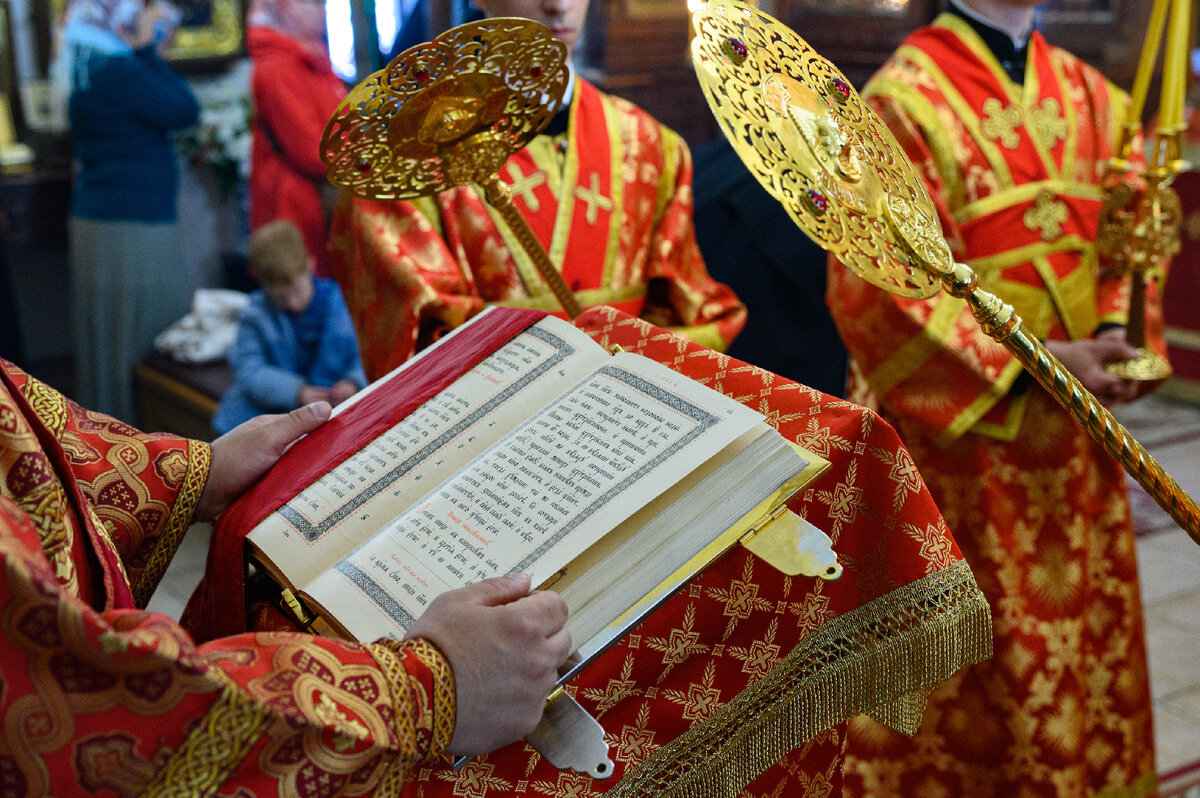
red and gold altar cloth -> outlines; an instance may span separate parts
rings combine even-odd
[[[172,619],[139,609],[161,578],[190,521],[210,470],[209,445],[165,435],[146,435],[110,417],[86,410],[4,360],[0,360],[0,615],[3,642],[0,646],[0,795],[181,796],[236,795],[242,797],[396,794],[416,763],[443,750],[452,735],[456,708],[453,678],[444,656],[425,642],[360,644],[284,632],[243,634],[198,646]]]
[[[730,289],[709,277],[696,243],[692,223],[692,160],[685,141],[629,102],[603,93],[586,81],[577,78],[564,135],[541,135],[505,162],[499,177],[510,187],[513,203],[583,306],[611,305],[722,351],[745,324],[745,308]],[[465,186],[412,202],[355,200],[345,191],[334,215],[330,247],[335,272],[356,326],[368,378],[380,378],[445,331],[458,326],[490,303],[562,313],[554,296],[512,230],[486,202],[479,186]]]
[[[608,781],[556,770],[523,742],[472,760],[456,773],[445,763],[418,771],[409,784],[408,795],[427,796],[631,796],[837,796],[839,791],[844,720],[857,712],[873,711],[899,728],[915,729],[925,689],[990,652],[986,604],[909,456],[893,430],[872,412],[707,349],[611,308],[594,308],[574,322],[605,347],[616,345],[654,359],[758,410],[786,436],[831,461],[831,469],[796,495],[790,507],[830,534],[845,574],[836,583],[785,575],[736,546],[574,679],[566,690],[603,725],[616,771]]]
[[[831,262],[827,299],[853,360],[850,397],[880,409],[907,446],[992,607],[994,659],[961,671],[934,693],[916,739],[905,740],[864,719],[852,721],[847,756],[845,795],[1098,796],[1141,797],[1155,792],[1151,715],[1134,544],[1122,468],[1041,388],[1026,377],[1014,356],[982,331],[964,302],[945,293],[928,300],[906,299],[883,292]],[[1033,33],[1024,85],[1014,84],[966,20],[946,14],[910,36],[864,91],[926,181],[954,255],[977,271],[984,287],[1015,307],[1030,332],[1043,340],[1089,338],[1103,321],[1124,323],[1129,281],[1104,276],[1093,246],[1102,194],[1099,186],[1124,110],[1126,100],[1095,71]],[[1162,350],[1158,296],[1150,293],[1152,344]]]

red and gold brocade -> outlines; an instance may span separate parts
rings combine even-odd
[[[514,204],[584,307],[607,304],[672,330],[713,349],[723,350],[745,323],[745,308],[731,291],[708,275],[696,243],[692,223],[692,162],[684,141],[630,103],[602,93],[583,79],[576,79],[567,132],[561,136],[540,135],[503,165],[499,177],[510,186]],[[331,249],[335,272],[357,328],[365,370],[371,380],[382,376],[442,333],[463,323],[489,303],[560,312],[556,299],[501,216],[487,205],[478,186],[466,186],[413,202],[354,200],[345,192],[334,216]]]
[[[0,655],[0,793],[16,796],[94,794],[114,796],[235,794],[242,797],[362,795],[381,785],[397,790],[415,764],[442,751],[452,734],[456,708],[452,674],[441,652],[422,642],[361,645],[291,633],[257,633],[217,640],[199,647],[170,618],[138,609],[155,587],[189,523],[209,472],[210,450],[206,444],[163,435],[145,435],[109,417],[87,411],[5,361],[0,361],[0,598],[3,645]]]
[[[730,550],[571,681],[566,690],[603,725],[616,769],[607,781],[557,770],[522,742],[474,759],[456,772],[442,762],[420,769],[408,784],[408,794],[425,798],[461,796],[563,798],[674,796],[678,798],[833,798],[840,795],[844,719],[858,711],[873,711],[902,728],[913,728],[925,689],[990,651],[986,604],[896,432],[870,411],[702,347],[610,308],[586,310],[574,323],[605,348],[617,345],[670,367],[761,412],[783,435],[831,461],[827,472],[797,494],[789,506],[831,535],[845,573],[836,583],[784,575],[740,546]]]
[[[845,795],[1138,796],[1154,793],[1152,731],[1139,591],[1123,470],[1047,393],[1023,379],[1020,363],[982,331],[964,302],[943,293],[929,300],[903,299],[871,286],[831,262],[828,300],[852,358],[851,397],[877,407],[903,438],[992,606],[995,658],[966,670],[935,691],[918,737],[906,741],[864,719],[851,723]],[[975,269],[984,287],[1015,307],[1030,332],[1043,340],[1089,338],[1101,322],[1125,322],[1129,281],[1104,276],[1093,247],[1102,195],[1100,185],[1126,102],[1098,73],[1033,33],[1024,85],[1013,84],[975,32],[960,17],[945,15],[910,36],[864,91],[926,181],[955,257]],[[1158,294],[1150,294],[1152,344],[1162,349]]]

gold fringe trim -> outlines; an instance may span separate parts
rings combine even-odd
[[[753,684],[698,725],[654,753],[605,794],[609,798],[675,797],[682,798],[729,798],[790,751],[851,716],[871,711],[908,735],[915,733],[926,691],[965,666],[992,656],[991,612],[965,561],[960,562],[838,617],[808,636],[764,678]]]
[[[189,463],[182,487],[160,534],[135,585],[131,585],[131,591],[137,607],[145,607],[161,580],[180,545],[191,522],[208,477],[211,464],[211,448],[209,444],[198,441],[188,441],[188,453]]]
[[[197,798],[214,794],[227,780],[262,736],[272,716],[270,710],[235,688],[226,686],[222,695],[210,709],[201,723],[197,725],[141,794],[142,798]]]

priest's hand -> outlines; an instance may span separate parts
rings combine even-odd
[[[1107,407],[1133,400],[1140,395],[1137,381],[1125,379],[1112,375],[1104,369],[1105,364],[1138,357],[1138,350],[1126,342],[1124,328],[1111,328],[1093,338],[1070,341],[1045,341],[1046,347],[1088,391],[1092,393],[1101,404]]]
[[[215,440],[212,444],[212,459],[210,471],[204,490],[198,502],[194,520],[205,521],[213,519],[264,474],[274,464],[293,441],[317,428],[330,417],[332,407],[326,402],[316,402],[281,415],[262,415],[246,421]]]
[[[527,735],[539,723],[547,696],[554,685],[559,666],[565,662],[571,650],[570,634],[564,627],[567,617],[566,604],[557,593],[530,590],[529,575],[513,575],[485,580],[442,595],[433,601],[409,631],[407,638],[422,637],[437,646],[449,661],[454,673],[457,698],[456,729],[446,752],[456,756],[489,752]]]

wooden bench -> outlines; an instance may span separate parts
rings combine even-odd
[[[224,360],[201,364],[181,362],[157,352],[134,364],[135,390],[140,408],[142,428],[149,432],[167,432],[210,442],[215,436],[210,423],[221,396],[232,382],[232,372],[228,363]]]

